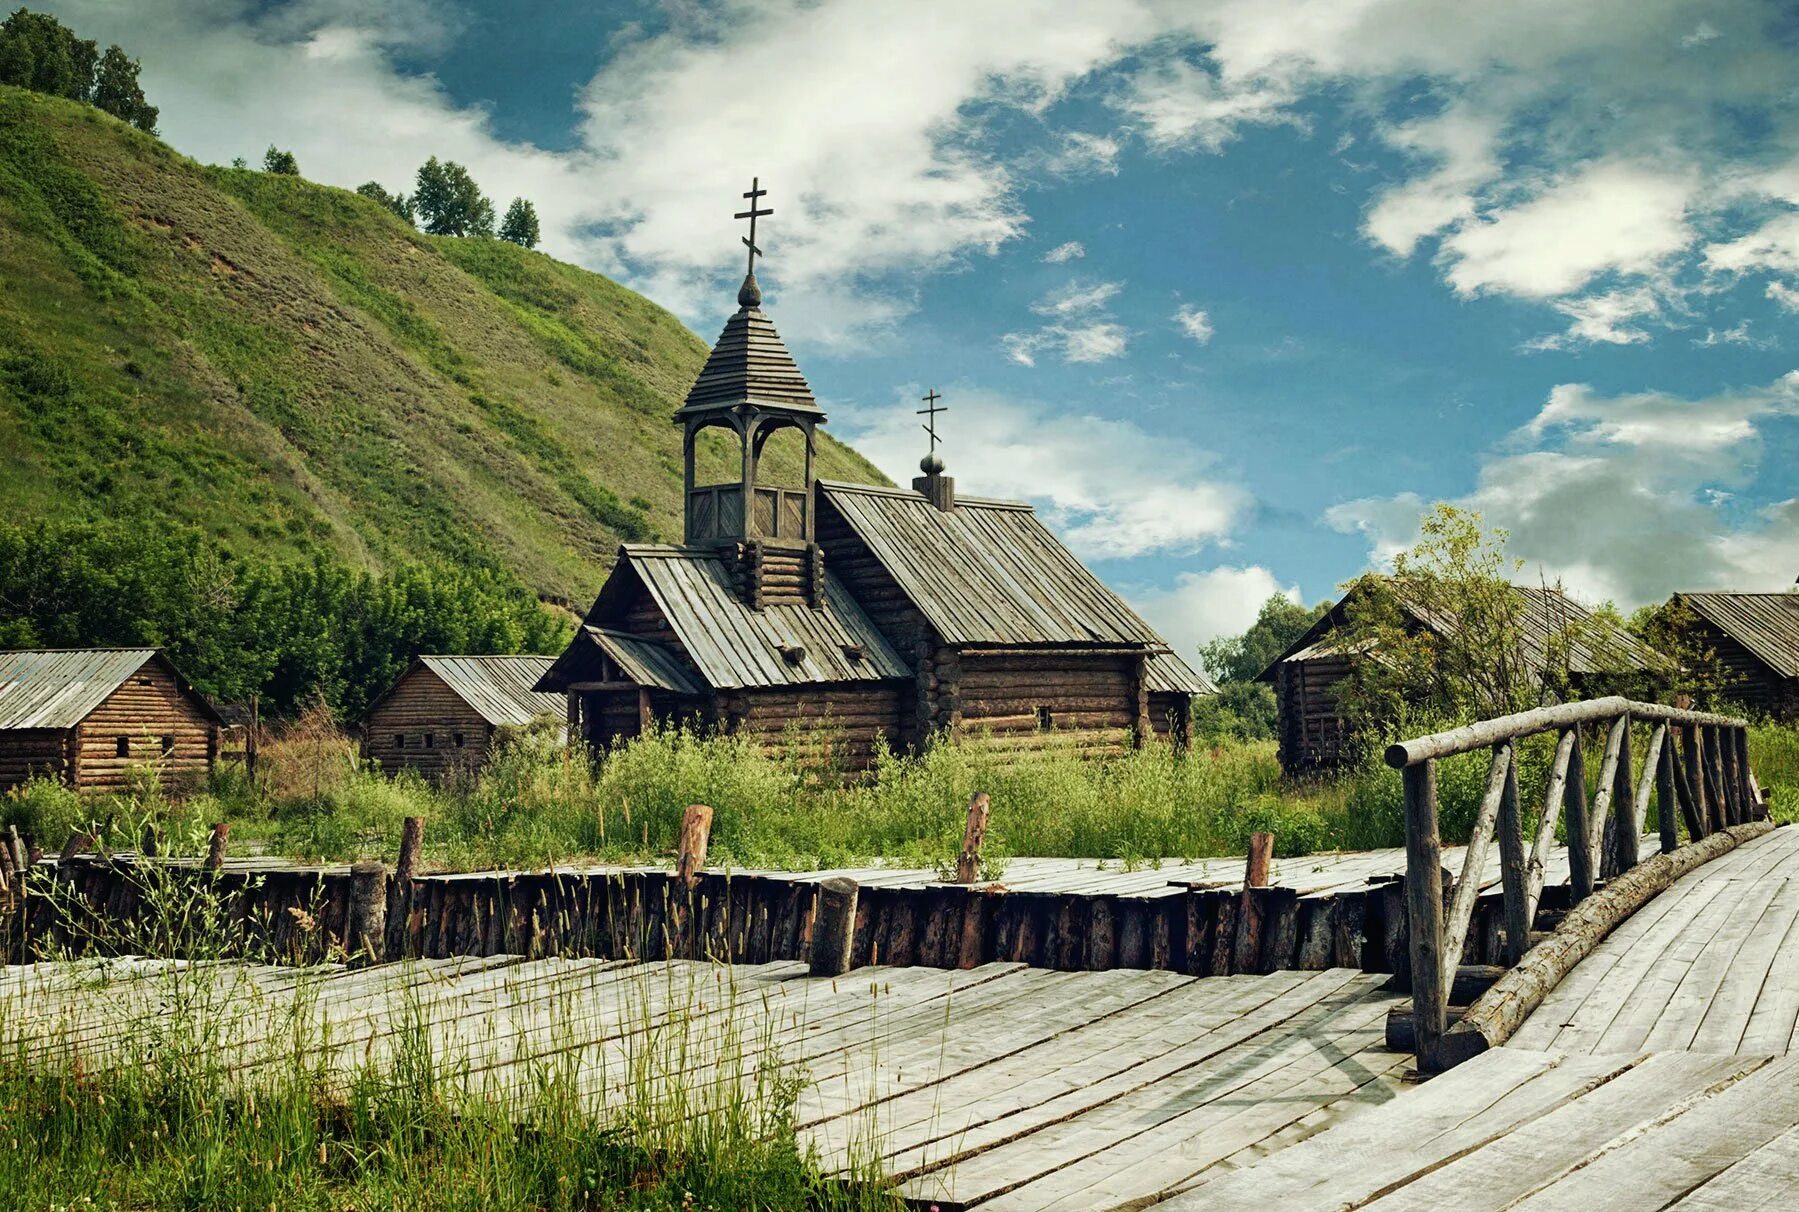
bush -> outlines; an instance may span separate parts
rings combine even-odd
[[[33,779],[0,795],[0,829],[14,825],[21,835],[46,850],[57,850],[71,834],[87,827],[89,820],[81,796],[59,780],[39,777]]]

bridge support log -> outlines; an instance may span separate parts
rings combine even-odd
[[[1579,903],[1550,935],[1470,1006],[1466,1014],[1441,1036],[1432,1066],[1420,1055],[1421,1068],[1446,1069],[1506,1042],[1553,988],[1616,927],[1681,876],[1774,828],[1772,822],[1756,822],[1729,827],[1675,851],[1654,856],[1609,883],[1604,889]]]

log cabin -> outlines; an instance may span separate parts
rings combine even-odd
[[[1690,610],[1695,646],[1709,654],[1719,676],[1722,697],[1751,709],[1785,721],[1799,720],[1799,591],[1779,592],[1686,592],[1673,594],[1669,605]]]
[[[536,686],[567,695],[570,731],[599,751],[668,721],[748,735],[772,751],[798,744],[846,772],[867,768],[879,745],[911,751],[945,738],[1017,754],[1062,749],[1088,756],[1117,754],[1157,738],[1188,744],[1193,696],[1217,692],[1060,542],[1026,503],[959,496],[938,455],[928,454],[911,489],[822,481],[814,473],[817,430],[826,417],[762,306],[752,267],[725,328],[674,420],[683,430],[686,511],[681,545],[626,544],[572,643]],[[733,471],[726,482],[698,484],[696,442],[708,428],[724,429],[733,441]],[[772,484],[761,467],[766,444],[780,433],[801,444],[803,472],[798,483]]]
[[[1359,755],[1353,728],[1339,699],[1338,687],[1360,661],[1378,658],[1378,654],[1356,649],[1338,636],[1364,590],[1357,585],[1262,671],[1257,680],[1271,684],[1276,699],[1279,758],[1285,774],[1294,775],[1322,772],[1353,764]],[[1576,687],[1594,687],[1603,676],[1667,673],[1671,662],[1633,634],[1604,620],[1556,588],[1514,585],[1513,590],[1524,600],[1520,616],[1524,668],[1541,668],[1551,650],[1564,649],[1570,677]],[[1447,634],[1456,627],[1456,621],[1401,602],[1400,607],[1406,626]]]
[[[214,707],[183,678],[159,648],[24,650],[0,652],[0,791],[38,777],[55,778],[81,791],[118,791],[127,787],[136,768],[153,768],[166,788],[179,789],[205,778],[218,756],[221,719]]]
[[[564,717],[564,701],[561,695],[536,692],[534,685],[550,667],[551,657],[535,655],[420,655],[370,707],[362,719],[362,755],[389,775],[411,768],[435,783],[455,773],[476,771],[488,760],[500,728],[525,726],[548,716],[559,723]]]

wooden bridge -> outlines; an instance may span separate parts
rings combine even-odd
[[[1407,770],[1410,868],[1409,995],[1354,967],[1205,977],[1158,970],[1063,971],[1006,960],[962,968],[869,966],[834,979],[808,978],[805,964],[466,956],[360,968],[219,965],[208,1029],[252,1065],[277,1023],[305,1019],[320,1054],[347,1067],[382,1057],[406,1031],[423,1029],[469,1082],[500,1097],[527,1088],[547,1070],[573,1074],[597,1098],[655,1063],[663,1080],[724,1081],[768,1055],[807,1073],[798,1122],[827,1163],[849,1174],[871,1154],[917,1206],[994,1209],[1531,1207],[1786,1207],[1799,1158],[1799,833],[1754,820],[1758,798],[1735,721],[1604,699],[1411,743],[1394,756]],[[115,959],[13,967],[0,976],[0,1025],[34,1055],[101,1063],[131,1047],[120,1031],[194,971],[166,961]],[[1535,921],[1555,851],[1529,849],[1515,761],[1520,739],[1543,729],[1560,733],[1540,819],[1562,810],[1573,849],[1571,903]],[[1491,748],[1495,762],[1460,882],[1443,893],[1431,764],[1454,752]],[[1516,963],[1495,981],[1468,971],[1469,926],[1496,840],[1503,915],[1547,930],[1501,933],[1499,948]],[[1577,729],[1607,730],[1598,794],[1588,803]],[[1416,1056],[1387,1047],[1388,1024],[1409,1015],[1427,1049]],[[1630,717],[1651,725],[1644,764],[1630,761]],[[1636,844],[1659,791],[1658,836]],[[1485,986],[1463,1011],[1449,1006],[1450,993]]]

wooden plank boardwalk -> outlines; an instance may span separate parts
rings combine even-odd
[[[214,984],[168,961],[116,960],[12,968],[0,982],[0,1034],[43,1059],[79,1052],[87,1066],[124,1058],[144,1014],[203,1004],[207,1036],[245,1068],[277,1061],[298,1037],[346,1072],[400,1047],[398,1032],[423,1028],[441,1067],[497,1097],[528,1089],[545,1071],[571,1065],[583,1089],[602,1099],[647,1070],[715,1081],[714,1056],[725,1053],[747,1074],[766,1051],[810,1078],[798,1105],[799,1126],[831,1168],[845,1169],[877,1140],[880,1163],[920,1205],[1003,1209],[1136,1207],[1185,1189],[1216,1164],[1234,1165],[1395,1097],[1408,1058],[1382,1050],[1383,1018],[1399,998],[1380,989],[1382,978],[1352,970],[1204,978],[1155,971],[1061,972],[997,963],[966,971],[865,968],[836,981],[810,980],[796,962],[733,968],[687,960],[649,964],[497,957],[394,964],[359,970],[218,965]]]
[[[1208,1175],[1194,1191],[1165,1205],[1172,1212],[1244,1209],[1441,1208],[1478,1209],[1773,1209],[1799,1204],[1799,1052],[1794,1049],[1799,1007],[1799,829],[1778,829],[1692,872],[1625,922],[1568,975],[1510,1041],[1367,1114],[1234,1173]]]

